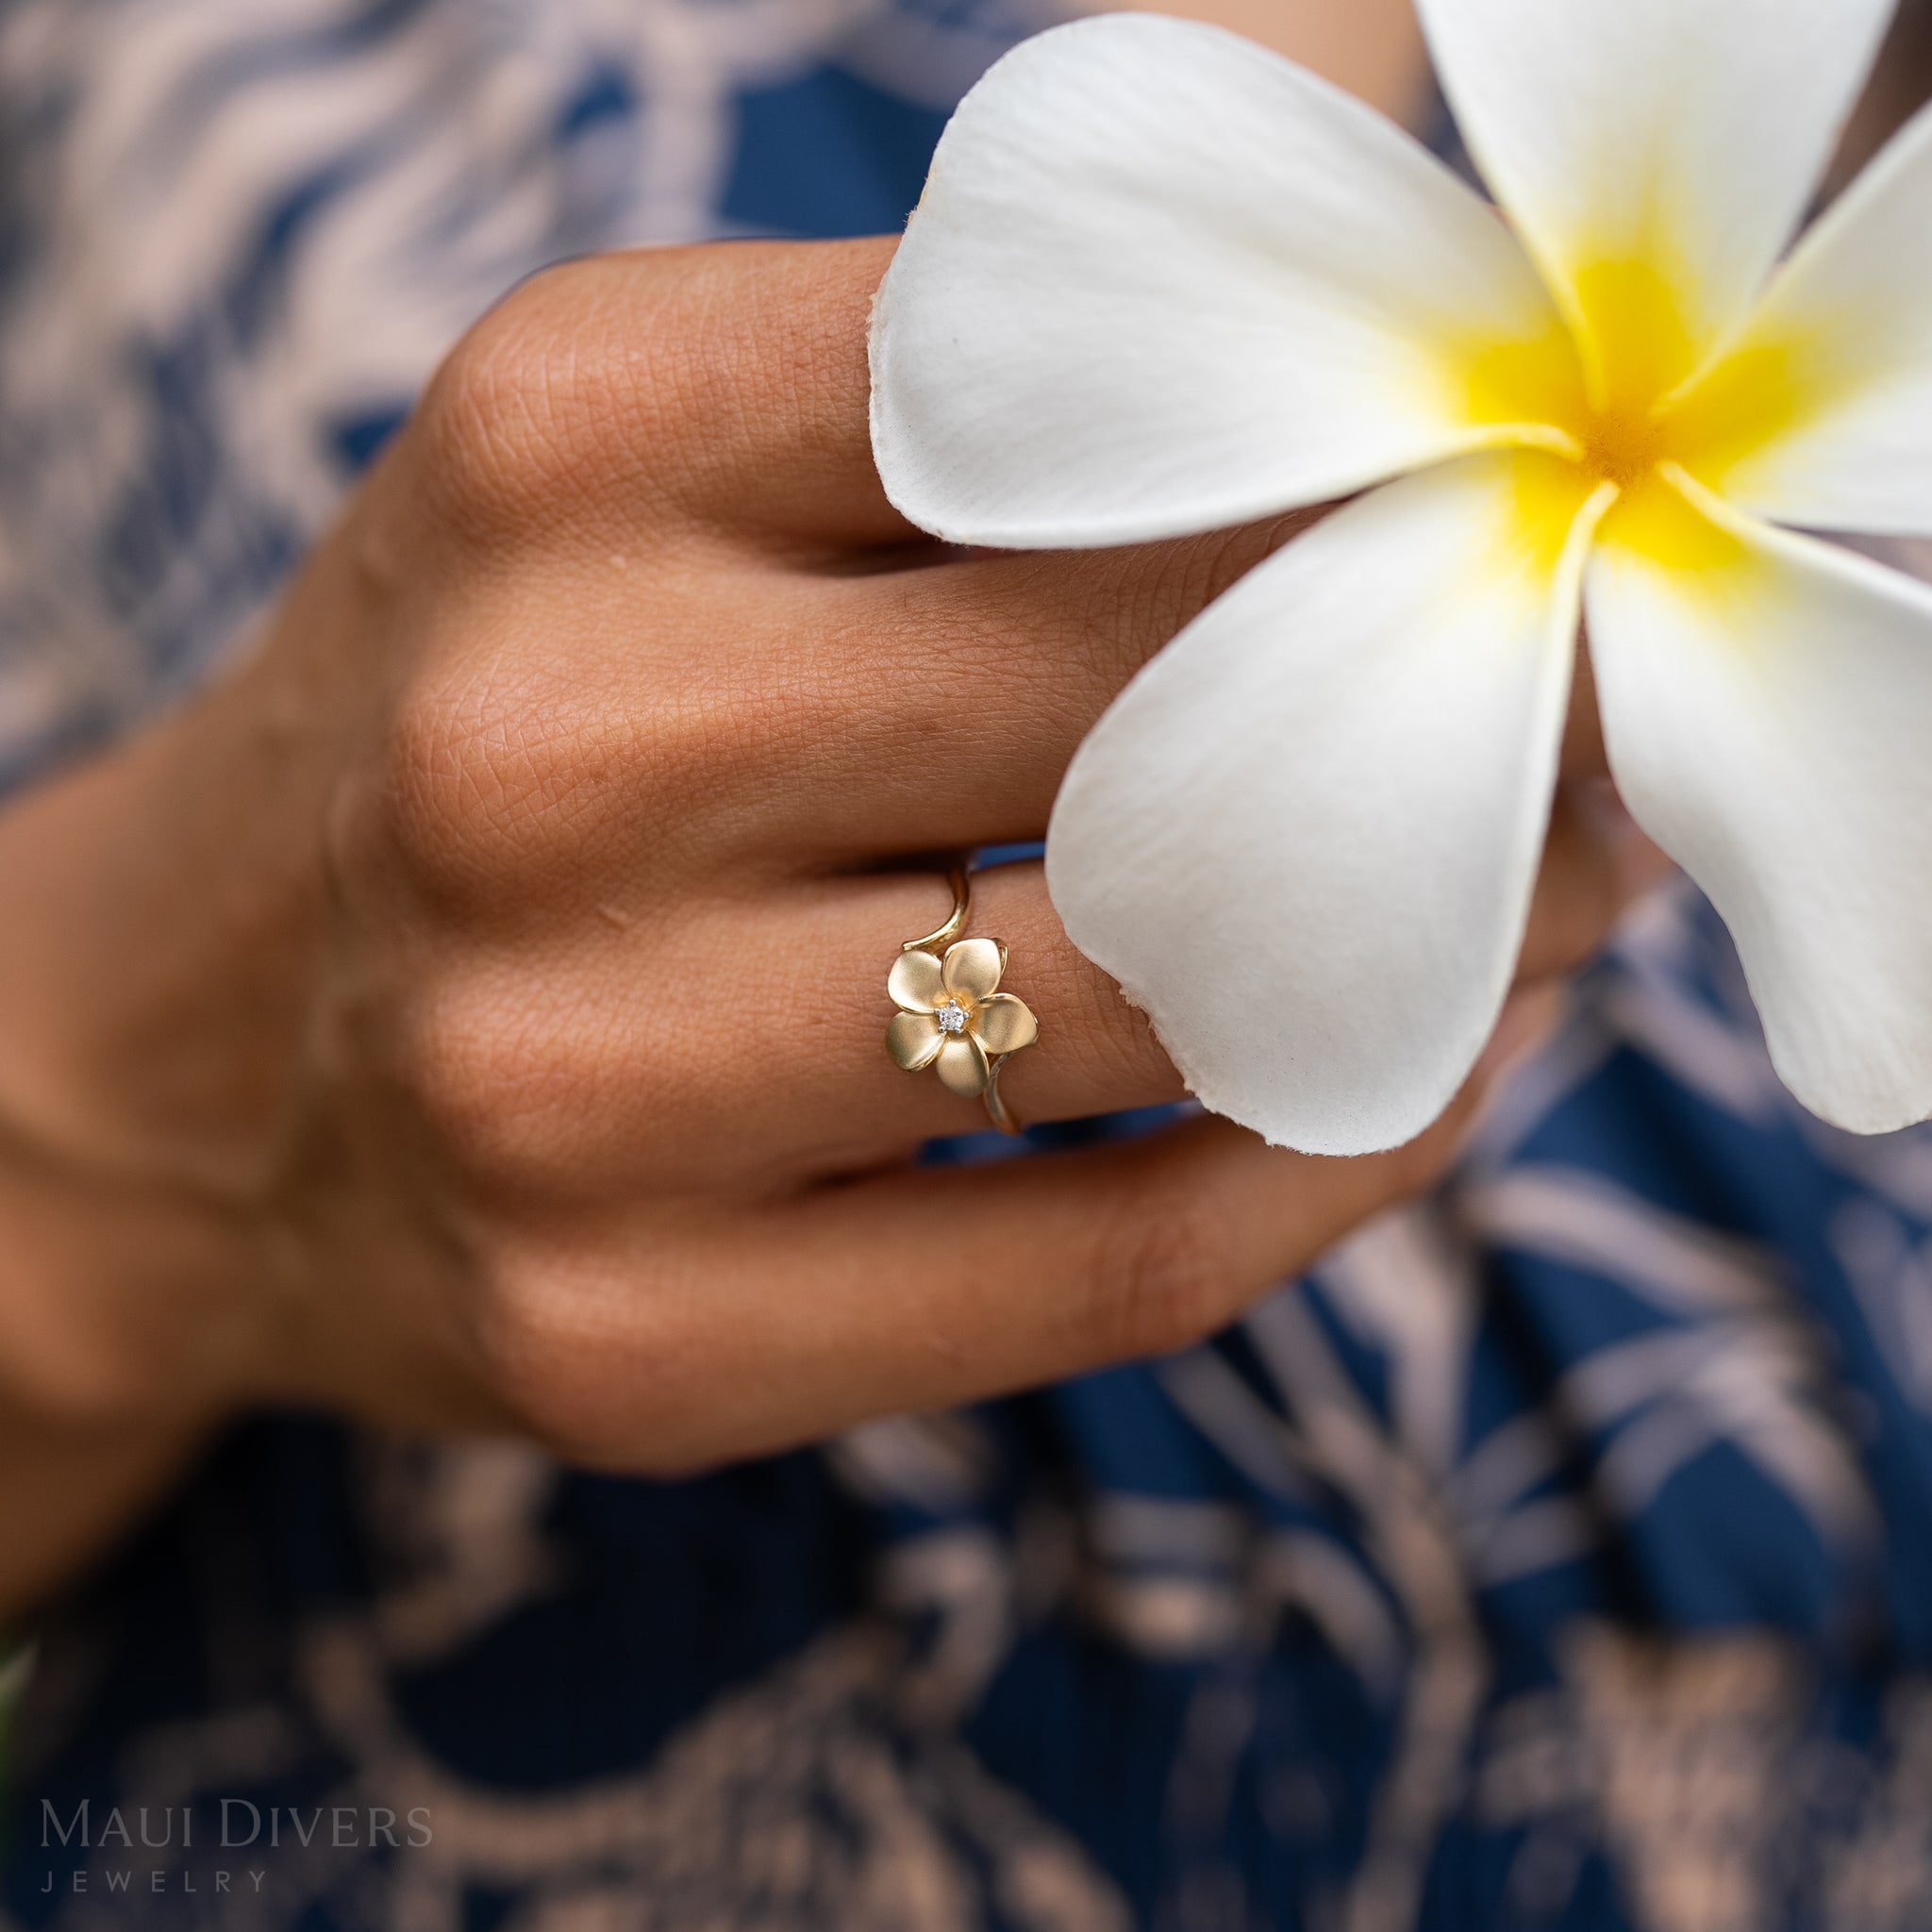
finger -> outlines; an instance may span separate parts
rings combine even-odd
[[[1000,988],[1026,1002],[1040,1024],[1039,1039],[1001,1069],[1001,1096],[1022,1122],[1062,1120],[1157,1105],[1181,1097],[1186,1089],[1145,1016],[1121,994],[1113,979],[1072,946],[1047,895],[1041,865],[1004,865],[975,876],[970,931],[1002,939],[1010,956]],[[1600,950],[1628,905],[1656,880],[1660,857],[1623,813],[1584,786],[1559,791],[1526,925],[1517,977],[1536,983],[1571,974]],[[950,1093],[932,1072],[867,1071],[858,1086],[860,1063],[854,1052],[847,1118],[863,1119],[881,1134],[881,1151],[895,1136],[913,1141],[985,1126],[982,1104]],[[909,934],[943,897],[924,883],[906,887]],[[901,888],[874,880],[864,889],[883,901]],[[864,968],[855,947],[842,971],[858,979]],[[1407,936],[1391,933],[1388,944],[1409,943]],[[873,924],[860,914],[855,932]]]
[[[952,896],[938,874],[811,881],[687,908],[675,922],[593,924],[544,942],[491,946],[416,991],[395,1033],[405,1078],[491,1196],[501,1201],[632,1199],[643,1176],[666,1191],[732,1187],[774,1194],[806,1179],[898,1162],[930,1136],[986,1128],[984,1105],[948,1091],[932,1073],[906,1074],[888,1058],[889,976],[905,941],[939,926]],[[1143,1020],[1066,940],[1034,864],[991,873],[976,891],[973,932],[1007,941],[1011,961],[1003,986],[1040,1015],[1043,1043],[1017,1055],[1017,1100],[1038,1118],[1080,1116],[1182,1097],[1178,1080]]]
[[[857,584],[707,578],[704,595],[654,607],[652,635],[640,640],[634,587],[620,581],[580,597],[572,629],[509,677],[496,651],[458,677],[419,765],[435,758],[451,816],[491,834],[481,908],[496,925],[520,916],[548,931],[563,912],[606,899],[614,880],[693,874],[708,880],[737,856],[768,868],[855,868],[896,859],[907,852],[1030,841],[1045,826],[1067,760],[1135,666],[1263,554],[1306,525],[1299,519],[1125,554],[980,559]],[[1585,678],[1573,710],[1566,773],[1580,780],[1601,764],[1592,690]],[[548,625],[541,598],[491,625],[488,637]]]
[[[1318,513],[1301,513],[1272,522],[1126,551],[975,558],[807,591],[784,700],[809,713],[814,729],[797,741],[811,752],[793,775],[813,797],[812,825],[828,850],[858,860],[886,856],[882,834],[903,850],[1015,842],[1046,822],[1062,773],[1096,720],[1141,667],[1253,567],[1307,529]],[[1561,768],[1571,780],[1607,775],[1589,656],[1580,652]]]
[[[695,316],[690,336],[691,415],[697,426],[697,447],[685,449],[684,500],[733,529],[846,544],[883,544],[924,540],[888,502],[874,460],[870,437],[868,338],[872,303],[896,243],[891,237],[811,243],[743,243],[727,251],[694,249],[682,261],[681,307]]]
[[[1597,700],[1593,667],[1588,647],[1578,650],[1560,766],[1566,778],[1607,778],[1609,772]]]
[[[1136,671],[1201,610],[1312,519],[1300,513],[1275,522],[1124,551],[968,558],[932,569],[821,587],[803,600],[811,617],[792,666],[791,703],[805,702],[829,724],[796,781],[812,795],[811,823],[824,851],[858,863],[911,849],[941,849],[1021,841],[1045,824],[1061,776],[1083,737]],[[863,702],[835,696],[860,666],[869,681]],[[806,696],[823,681],[830,687],[824,702]]]
[[[402,1031],[411,1087],[429,1095],[440,1127],[499,1197],[581,1201],[626,1195],[644,1173],[670,1189],[739,1185],[777,1191],[801,1176],[853,1173],[902,1158],[925,1139],[986,1129],[984,1102],[949,1091],[932,1070],[905,1073],[887,1055],[888,977],[905,941],[938,927],[951,907],[951,892],[938,871],[800,882],[695,907],[676,924],[634,923],[609,909],[572,934],[485,949],[463,976],[434,981]],[[1005,941],[1009,959],[999,990],[1021,999],[1038,1021],[1039,1038],[1002,1068],[1001,1094],[1021,1121],[1065,1120],[1180,1099],[1185,1088],[1145,1018],[1066,937],[1036,863],[997,867],[975,878],[970,933]],[[1560,801],[1526,931],[1522,975],[1536,981],[1569,972],[1601,943],[1636,887],[1622,827],[1568,794]]]
[[[580,1272],[557,1286],[556,1306],[595,1311],[593,1346],[573,1335],[534,1349],[520,1337],[518,1372],[542,1388],[547,1413],[537,1420],[575,1459],[663,1471],[757,1454],[814,1439],[867,1416],[951,1405],[1184,1346],[1203,1337],[1375,1211],[1429,1185],[1450,1159],[1467,1107],[1401,1153],[1334,1162],[1271,1150],[1246,1132],[1216,1120],[1189,1123],[1142,1142],[988,1168],[911,1171],[817,1192],[692,1240],[676,1265],[682,1289],[641,1298],[633,1291],[638,1262],[618,1244],[601,1263],[607,1285],[588,1294]],[[735,1391],[727,1413],[714,1400],[721,1387]]]
[[[1574,972],[1602,947],[1624,911],[1671,871],[1670,862],[1641,832],[1605,781],[1586,779],[1561,785],[1554,799],[1551,823],[1518,967],[1519,981],[1534,981]]]
[[[558,534],[607,548],[610,530],[641,503],[661,503],[734,533],[766,540],[866,546],[918,539],[887,501],[870,454],[867,335],[871,300],[892,253],[891,239],[807,243],[748,242],[611,254],[568,262],[525,284],[470,333],[431,386],[431,421],[474,426],[492,451],[513,450],[531,491],[549,484],[574,508],[567,519],[547,518]]]
[[[999,990],[1023,1001],[1040,1026],[1036,1042],[1012,1055],[1000,1071],[1001,1096],[1022,1122],[1073,1119],[1158,1105],[1185,1097],[1185,1087],[1144,1016],[1124,997],[1113,980],[1074,947],[1049,900],[1040,862],[1002,865],[975,875],[969,933],[997,939],[1008,953]],[[949,1091],[935,1069],[905,1073],[875,1046],[870,1064],[854,1052],[842,1083],[851,1097],[844,1117],[865,1122],[878,1156],[938,1136],[982,1130],[990,1124],[983,1101]],[[938,896],[922,881],[872,881],[881,908],[897,899],[923,908],[901,937],[911,937]],[[889,1001],[870,1015],[881,1047],[884,1020],[894,1013]],[[847,957],[854,978],[862,982],[861,941]],[[855,941],[876,926],[865,916],[851,928]]]

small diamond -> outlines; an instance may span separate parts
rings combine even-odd
[[[967,1022],[967,1012],[957,1001],[950,1000],[937,1009],[936,1017],[941,1029],[947,1034],[958,1034],[964,1031]]]

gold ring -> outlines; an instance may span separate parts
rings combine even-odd
[[[1023,1001],[998,990],[1008,964],[1008,947],[997,940],[962,938],[971,911],[971,879],[965,863],[952,866],[947,876],[955,898],[952,913],[936,931],[904,944],[888,978],[887,992],[898,1009],[887,1028],[886,1046],[894,1063],[908,1074],[934,1068],[942,1085],[964,1098],[981,1098],[995,1127],[1011,1136],[1023,1130],[999,1093],[1000,1075],[1007,1059],[1038,1040],[1038,1021]]]

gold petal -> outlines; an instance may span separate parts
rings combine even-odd
[[[915,950],[902,953],[891,969],[888,985],[888,995],[905,1011],[930,1014],[940,1003],[944,991],[941,960],[932,953]]]
[[[990,1071],[986,1053],[977,1041],[968,1034],[945,1037],[937,1060],[939,1078],[949,1090],[964,1098],[976,1098],[985,1091]]]
[[[931,1014],[903,1011],[894,1016],[888,1025],[886,1041],[889,1053],[896,1064],[905,1071],[915,1072],[929,1066],[938,1057],[946,1038]]]
[[[1031,1011],[1017,996],[997,992],[987,996],[981,1003],[975,1018],[977,1035],[989,1055],[997,1057],[1019,1051],[1034,1043],[1038,1036],[1038,1023]]]
[[[948,949],[943,960],[942,974],[945,990],[976,1000],[983,1000],[995,991],[1006,966],[1006,950],[999,942],[985,938],[961,941]]]

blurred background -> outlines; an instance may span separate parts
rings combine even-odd
[[[1491,1115],[1441,1196],[1380,1222],[1208,1346],[967,1413],[874,1423],[821,1450],[672,1485],[586,1476],[517,1446],[394,1440],[296,1416],[238,1427],[161,1510],[18,1640],[7,1666],[5,1925],[830,1932],[1223,1932],[1584,1926],[1593,1932],[1922,1932],[1932,1925],[1932,1135],[1857,1141],[1804,1116],[1775,1081],[1723,928],[1680,883],[1643,907]],[[14,790],[119,737],[229,662],[459,331],[521,277],[565,256],[631,243],[896,230],[953,104],[1001,50],[1065,14],[1050,0],[9,0],[0,10],[0,783]],[[1456,152],[1402,5],[1204,0],[1188,8],[1294,51]],[[1846,148],[1849,169],[1925,96],[1932,75],[1927,9],[1911,7]]]

